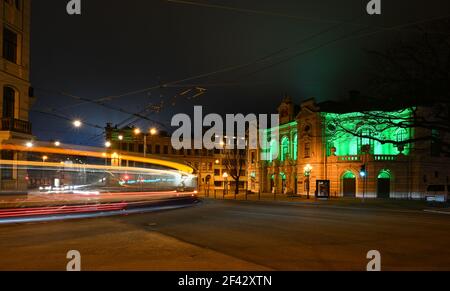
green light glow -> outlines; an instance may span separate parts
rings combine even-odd
[[[391,177],[389,170],[382,170],[378,176],[378,179],[390,179]]]
[[[329,154],[332,147],[336,147],[336,155],[340,156],[353,155],[358,155],[362,153],[362,147],[365,145],[370,145],[370,153],[377,155],[398,155],[400,152],[396,145],[388,142],[384,143],[382,141],[389,140],[398,142],[408,140],[412,135],[411,129],[406,126],[406,128],[400,127],[408,121],[411,115],[410,109],[397,112],[372,112],[373,116],[369,117],[361,113],[336,114],[334,113],[323,113],[325,122],[326,134],[328,141],[327,145]],[[405,144],[402,154],[408,155],[410,151],[410,144]],[[354,135],[373,136],[375,139],[364,138]],[[385,124],[381,117],[387,118]]]
[[[352,172],[348,171],[344,174],[343,179],[356,179],[356,177]]]

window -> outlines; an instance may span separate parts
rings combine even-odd
[[[160,154],[161,152],[161,146],[159,145],[155,145],[155,154]]]
[[[18,40],[18,37],[16,33],[12,31],[7,28],[3,28],[3,57],[7,60],[14,63],[17,63]]]
[[[281,161],[285,161],[287,158],[289,154],[289,139],[286,137],[285,136],[282,140],[281,149]]]
[[[368,137],[374,136],[373,135],[373,130],[366,128],[361,130],[358,133],[359,136],[358,141],[358,149],[359,153],[363,153],[365,148],[368,146],[369,148],[369,152],[367,153],[373,154],[374,152],[374,140]]]
[[[441,155],[442,148],[442,144],[440,132],[437,130],[433,129],[431,135],[432,133],[431,152],[431,156],[438,157]]]
[[[13,169],[11,165],[4,165],[1,170],[1,176],[3,180],[12,180],[13,178]],[[1,154],[1,159],[4,160],[14,160],[14,153],[11,151],[2,151]]]
[[[291,156],[293,156],[293,160],[297,160],[298,158],[298,136],[296,133],[293,138],[293,147],[292,151],[293,155]]]
[[[163,150],[165,155],[168,155],[169,153],[169,147],[166,145],[165,145]]]
[[[252,151],[251,154],[251,164],[255,164],[256,160],[256,155],[254,151]]]
[[[215,169],[214,172],[215,177],[216,176],[220,176],[220,169]]]
[[[14,118],[15,104],[15,90],[9,87],[4,87],[3,92],[3,118]]]
[[[310,158],[310,143],[305,143],[304,148],[304,157],[306,158]]]

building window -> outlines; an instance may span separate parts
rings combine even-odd
[[[164,155],[168,155],[169,153],[169,148],[166,144],[163,149],[163,151]]]
[[[293,147],[292,151],[293,155],[293,160],[297,160],[298,158],[298,136],[296,133],[293,138]]]
[[[359,153],[363,153],[365,147],[368,146],[369,148],[369,154],[373,154],[374,152],[374,140],[370,138],[370,137],[374,135],[374,131],[366,128],[367,129],[363,129],[358,132],[359,137],[358,140],[358,149]]]
[[[214,172],[215,177],[216,176],[220,176],[220,169],[215,169]]]
[[[256,160],[256,154],[253,150],[251,153],[251,164],[255,164]]]
[[[17,63],[18,45],[18,35],[14,32],[7,28],[3,28],[3,57],[7,60],[14,63]]]
[[[161,152],[161,146],[159,145],[155,145],[155,154],[160,154]]]
[[[15,104],[15,90],[10,87],[4,87],[3,92],[3,113],[2,117],[5,118],[14,118]]]
[[[305,143],[304,148],[304,157],[306,158],[310,158],[311,155],[310,150],[310,143]]]
[[[286,161],[287,157],[289,154],[289,139],[287,137],[283,137],[281,147],[281,161]]]
[[[2,180],[12,180],[13,178],[13,170],[12,165],[4,165],[1,170],[1,176]],[[2,151],[1,154],[1,159],[4,160],[14,160],[14,155],[13,151]]]

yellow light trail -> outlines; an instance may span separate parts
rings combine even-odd
[[[19,145],[11,145],[5,144],[0,146],[0,150],[10,150],[24,152],[33,152],[51,154],[58,154],[76,156],[81,156],[99,158],[103,159],[108,158],[138,162],[152,164],[166,167],[180,171],[189,174],[193,174],[193,168],[190,167],[184,164],[172,161],[154,158],[145,158],[136,156],[117,154],[115,158],[115,153],[111,153],[70,149],[46,147],[37,145],[32,147],[30,147]],[[139,171],[154,170],[154,169],[137,168],[108,166],[88,165],[80,165],[90,168],[96,168],[104,170],[106,169],[129,170],[134,169]],[[31,165],[42,168],[44,162],[16,161],[3,161],[2,159],[1,164],[20,165]],[[48,166],[55,166],[62,167],[61,163],[44,163],[44,164],[48,164]],[[67,167],[76,165],[64,165]]]

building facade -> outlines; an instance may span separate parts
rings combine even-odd
[[[132,127],[118,128],[108,124],[105,129],[106,135],[106,140],[111,143],[109,150],[117,153],[119,157],[121,153],[132,154],[149,157],[155,156],[172,160],[187,164],[195,170],[195,173],[198,177],[198,191],[206,195],[214,195],[215,192],[221,194],[225,192],[231,194],[235,188],[235,182],[231,176],[230,170],[227,166],[227,162],[229,158],[222,150],[190,149],[175,150],[172,146],[171,140],[171,136],[165,132],[153,131],[142,132],[136,128]],[[244,165],[243,170],[240,174],[240,178],[238,186],[241,191],[246,191],[247,174]]]
[[[31,5],[30,0],[3,0],[0,5],[0,38],[1,42],[0,71],[0,90],[1,94],[0,109],[0,144],[10,143],[13,140],[32,140],[31,125],[29,121],[29,111],[34,101],[33,93],[30,84],[30,20]],[[26,172],[23,170],[19,170],[13,166],[5,165],[1,170],[0,181],[0,187],[2,191],[26,191],[27,186],[25,180]],[[22,154],[12,151],[1,151],[1,160],[11,160],[26,159]]]
[[[315,195],[317,181],[328,181],[330,186],[330,197],[341,197],[378,198],[424,198],[431,188],[442,188],[448,190],[450,171],[449,166],[450,158],[436,148],[432,141],[423,141],[412,144],[402,144],[401,141],[435,134],[430,130],[397,126],[410,117],[411,113],[407,108],[389,113],[390,121],[383,121],[383,112],[376,111],[368,118],[366,114],[343,109],[336,110],[335,103],[324,103],[318,104],[313,100],[304,101],[298,109],[289,98],[285,98],[278,109],[280,116],[279,141],[271,141],[270,148],[265,151],[261,149],[249,151],[249,189],[256,192],[271,192],[289,195]],[[429,109],[424,107],[417,110],[421,115]],[[398,141],[401,145],[397,146],[387,141]],[[274,129],[270,129],[265,134],[269,137]]]

